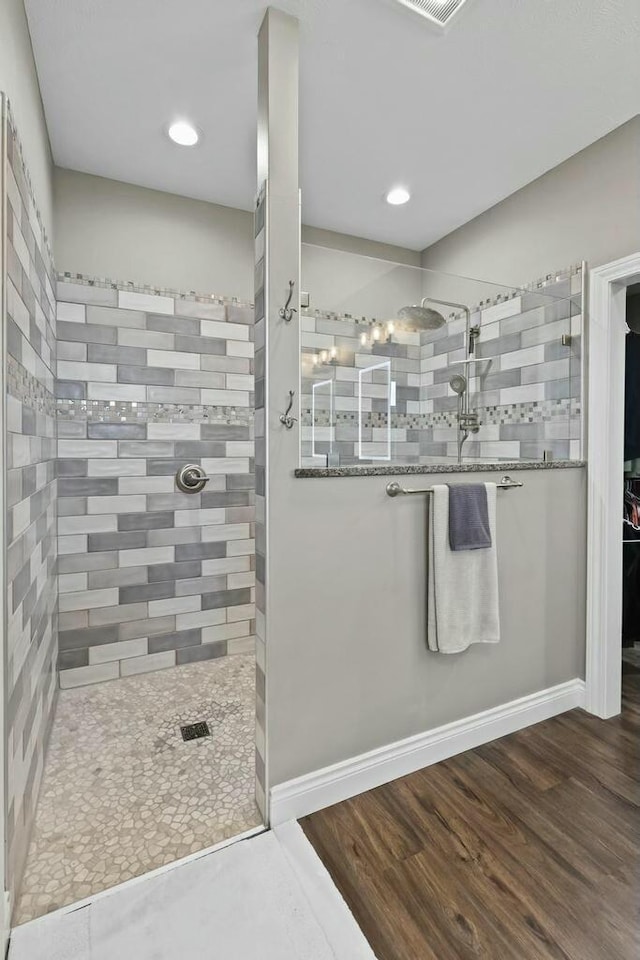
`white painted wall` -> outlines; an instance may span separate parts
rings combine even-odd
[[[434,297],[471,306],[513,290],[513,284],[500,284],[500,277],[492,277],[488,282],[421,268],[418,264],[421,255],[399,248],[376,245],[381,250],[370,250],[372,245],[364,241],[351,245],[343,244],[341,235],[328,233],[323,238],[325,246],[309,243],[305,238],[318,232],[303,228],[303,241],[301,255],[302,289],[310,294],[310,308],[371,318],[381,321],[397,318],[399,307],[419,303],[422,297]],[[447,317],[452,310],[445,307],[442,311]]]
[[[266,654],[268,781],[273,786],[396,741],[584,676],[585,622],[586,471],[582,468],[521,471],[525,487],[498,494],[498,545],[502,638],[499,645],[475,646],[455,657],[429,653],[426,642],[426,497],[388,499],[385,476],[303,479],[294,477],[299,423],[287,432],[277,421],[284,390],[298,381],[297,353],[290,348],[296,324],[285,327],[277,321],[277,303],[270,302],[267,372],[277,380],[270,390],[266,436],[269,470],[267,578],[269,593]],[[335,304],[381,302],[388,293],[395,312],[402,284],[376,290],[380,267],[360,263],[345,272],[340,257],[321,252],[312,266],[302,260],[303,285],[317,303],[314,291],[328,277],[327,295]],[[446,272],[508,282],[534,279],[541,270],[536,257],[550,250],[553,220],[539,233],[533,209],[529,223],[523,216],[509,240],[520,249],[522,277],[517,276],[515,252],[505,249],[486,261],[447,263]],[[286,236],[270,230],[272,248],[279,254],[277,284],[298,273],[297,248],[288,225]],[[428,276],[422,289],[426,294],[437,279],[438,295],[473,303],[478,285]],[[581,258],[582,219],[576,211],[562,260],[573,262]],[[499,480],[503,471],[447,477],[460,481]],[[444,479],[429,475],[411,478],[411,486],[427,486]],[[460,583],[460,603],[465,603],[465,584]],[[462,284],[470,296],[454,295]]]
[[[139,283],[248,299],[253,298],[253,217],[252,213],[55,167],[54,180],[56,230],[55,259],[58,270]],[[303,228],[303,288],[310,290],[315,307],[365,314],[392,306],[406,287],[419,289],[420,253],[312,228]],[[388,266],[385,259],[412,266]]]
[[[253,298],[253,216],[247,212],[77,172],[56,168],[54,174],[56,233],[54,254],[57,270],[154,286],[247,299]]]
[[[301,254],[301,278],[302,289],[310,294],[310,308],[383,320],[395,318],[400,307],[417,301],[421,297],[423,272],[418,266],[392,262],[364,253],[310,244],[303,242]],[[368,250],[367,245],[363,242],[362,250]]]
[[[278,391],[267,415],[271,490],[278,490],[269,507],[270,539],[268,566],[270,585],[267,652],[267,728],[269,782],[272,786],[408,737],[584,675],[585,613],[585,471],[581,469],[523,470],[524,488],[499,494],[498,539],[502,640],[498,646],[475,646],[463,654],[449,657],[428,652],[426,639],[426,498],[392,499],[385,496],[386,477],[297,479],[294,475],[297,426],[287,433],[278,423]],[[335,309],[346,302],[382,302],[389,294],[394,311],[405,286],[395,284],[395,271],[358,261],[345,271],[346,259],[327,252],[318,254],[312,267],[303,261],[303,285],[315,301],[312,269],[318,271],[318,287],[328,275]],[[423,293],[437,280],[439,295],[472,302],[485,286],[419,274]],[[268,362],[282,387],[296,382],[298,371],[272,337]],[[477,276],[508,281],[508,270],[498,261]],[[442,478],[427,475],[411,478],[413,486],[428,486]],[[293,325],[281,331],[272,309],[270,325],[282,339],[293,333]],[[498,472],[452,478],[467,481],[501,478]],[[292,256],[287,275],[296,276],[296,259]],[[391,285],[375,290],[384,275]],[[468,276],[476,271],[461,266],[458,272]],[[465,602],[462,583],[459,602]]]
[[[49,237],[53,234],[52,165],[48,135],[45,122],[27,22],[22,0],[0,0],[0,90],[8,96],[14,118],[23,146],[39,209]]]
[[[498,543],[502,636],[499,646],[476,645],[461,655],[430,654],[426,645],[426,498],[391,499],[385,495],[386,477],[297,479],[283,471],[285,509],[270,521],[286,529],[288,549],[279,554],[279,577],[287,586],[270,638],[267,685],[271,785],[276,784],[406,737],[574,678],[584,676],[586,471],[580,468],[517,472],[525,487],[498,493]],[[471,482],[500,479],[501,473],[408,477],[415,487],[449,480]],[[290,439],[272,431],[271,456],[278,459]],[[464,584],[460,584],[460,602],[464,603]]]
[[[423,251],[422,263],[424,267],[518,285],[584,259],[593,267],[635,252],[640,248],[640,120],[638,116]]]

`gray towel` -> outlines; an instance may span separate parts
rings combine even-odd
[[[482,549],[491,547],[492,543],[489,521],[486,489],[485,484],[448,484],[449,490],[449,535],[450,549],[453,551]]]
[[[444,654],[455,654],[466,650],[470,644],[499,642],[500,638],[496,536],[496,485],[489,482],[486,486],[489,521],[492,543],[488,549],[472,551],[452,551],[449,544],[449,501],[450,491],[445,484],[434,485],[431,507],[429,511],[428,578],[427,585],[427,636],[429,649]]]

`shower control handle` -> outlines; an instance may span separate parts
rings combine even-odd
[[[211,478],[207,476],[202,466],[195,464],[187,464],[179,469],[176,474],[176,485],[180,491],[187,493],[200,493],[205,487]]]

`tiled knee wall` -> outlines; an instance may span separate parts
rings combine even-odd
[[[60,683],[65,688],[254,649],[254,612],[253,309],[249,304],[137,291],[134,287],[64,275],[58,282],[58,372],[57,389],[58,435]],[[211,478],[202,494],[186,494],[176,490],[175,472],[189,462],[201,464]]]
[[[56,609],[56,518],[54,369],[55,365],[55,320],[54,277],[46,238],[39,220],[13,124],[8,119],[4,155],[7,210],[6,333],[7,353],[4,359],[6,391],[6,506],[7,613],[5,642],[5,690],[7,797],[8,890],[15,896],[26,857],[29,832],[39,788],[55,700],[57,644]]]

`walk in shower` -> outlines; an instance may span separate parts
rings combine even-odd
[[[56,275],[12,119],[3,111],[4,230],[7,242],[5,383],[7,526],[7,767],[9,886],[14,902],[14,922],[21,922],[254,828],[264,821],[255,801],[253,304],[219,295],[187,293],[76,274]],[[202,492],[187,492],[176,485],[176,475],[187,463],[200,466],[208,478]]]
[[[18,923],[260,826],[265,820],[265,660],[255,656],[255,576],[265,578],[265,328],[288,320],[264,314],[264,208],[257,209],[257,326],[252,303],[219,294],[187,292],[71,272],[56,274],[12,120],[3,110],[3,228],[6,241],[4,387],[6,464],[5,744],[9,864],[6,873]],[[301,397],[294,377],[278,386],[277,425],[289,401],[300,402],[301,465],[306,468],[438,464],[580,458],[582,270],[572,267],[520,288],[450,276],[330,248],[302,244],[302,285],[310,303],[290,315],[292,337],[300,320]],[[258,425],[259,469],[254,468],[254,408]],[[254,339],[258,340],[257,389],[254,393]],[[255,529],[256,492],[259,508],[257,564]],[[191,489],[198,470],[204,479]]]
[[[301,360],[302,406],[301,466],[307,468],[388,465],[423,465],[581,458],[581,370],[582,312],[584,273],[582,265],[565,268],[521,287],[442,274],[419,267],[303,244],[302,286],[310,301],[301,318]]]

